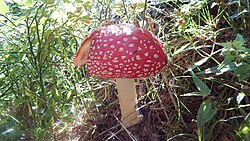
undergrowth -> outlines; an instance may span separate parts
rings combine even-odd
[[[219,140],[232,141],[247,141],[250,137],[249,107],[250,83],[250,4],[248,0],[224,2],[220,1],[194,1],[186,2],[175,0],[165,0],[140,2],[134,1],[129,2],[124,0],[112,2],[107,0],[81,1],[55,1],[0,1],[0,73],[0,140],[96,140],[141,140],[145,141],[158,140],[184,140],[215,141]],[[138,107],[144,116],[143,122],[128,130],[122,128],[119,121],[120,117],[119,104],[116,94],[115,80],[109,79],[96,78],[89,75],[85,67],[77,68],[73,66],[73,58],[80,44],[93,30],[102,26],[109,21],[113,21],[117,23],[136,22],[141,26],[148,29],[151,21],[156,34],[163,42],[167,56],[168,63],[163,71],[157,76],[136,80],[136,86],[138,97]]]

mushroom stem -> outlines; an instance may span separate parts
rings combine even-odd
[[[137,102],[136,91],[134,83],[134,79],[124,79],[119,78],[115,80],[117,81],[116,82],[118,93],[118,97],[120,105],[121,112],[122,118],[122,122],[125,127],[129,127],[134,125],[140,122],[142,117],[136,109]]]

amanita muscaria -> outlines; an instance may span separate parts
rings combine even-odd
[[[88,36],[82,44],[78,51],[74,61],[75,66],[80,66],[87,63],[87,67],[89,74],[100,77],[107,78],[115,78],[118,92],[118,98],[119,100],[122,118],[122,122],[126,128],[136,124],[141,120],[141,116],[136,109],[137,102],[136,93],[134,82],[134,78],[144,78],[149,77],[155,75],[161,71],[166,64],[166,57],[163,48],[162,44],[153,33],[145,29],[136,26],[131,24],[111,24],[100,28],[92,32],[90,36]]]

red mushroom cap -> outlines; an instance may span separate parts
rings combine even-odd
[[[90,74],[100,77],[111,78],[137,78],[148,77],[156,74],[160,72],[162,68],[166,65],[167,60],[164,52],[162,44],[150,31],[143,29],[131,24],[111,24],[94,31],[84,42],[80,48],[75,59],[74,60],[75,65],[79,66],[85,63],[82,59],[86,57],[86,53],[84,57],[83,54],[79,52],[83,52],[86,43],[90,46],[90,50],[86,51],[88,53],[87,60],[87,67]]]

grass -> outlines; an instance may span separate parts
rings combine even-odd
[[[250,138],[249,115],[250,61],[249,16],[250,8],[249,1],[236,1],[229,3],[214,1],[193,1],[184,3],[173,0],[148,3],[146,8],[144,2],[138,3],[131,3],[124,1],[113,3],[109,1],[78,1],[71,3],[64,1],[59,2],[53,1],[39,2],[31,1],[17,3],[13,2],[0,3],[4,10],[0,10],[1,15],[0,22],[0,65],[1,69],[0,78],[0,140],[90,140],[135,140],[139,138],[143,140],[185,140],[214,141],[219,140],[246,141]],[[85,67],[75,68],[72,60],[80,44],[91,31],[101,26],[111,19],[121,23],[138,19],[140,25],[149,28],[147,18],[151,19],[156,34],[164,43],[168,61],[166,68],[159,75],[149,78],[135,80],[140,108],[145,119],[142,123],[128,130],[123,129],[120,124],[120,114],[115,81],[111,79],[94,78],[89,75]],[[147,14],[140,11],[147,10]]]

